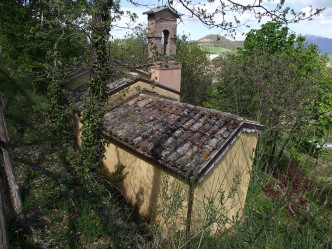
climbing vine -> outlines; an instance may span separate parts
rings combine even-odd
[[[106,85],[107,81],[110,77],[111,73],[109,65],[109,56],[107,53],[107,47],[109,38],[110,26],[112,18],[110,13],[111,9],[117,11],[119,8],[119,2],[100,0],[95,2],[95,4],[92,9],[93,11],[93,18],[91,28],[92,33],[91,40],[91,53],[92,65],[90,71],[90,81],[88,87],[88,93],[84,101],[84,106],[82,116],[82,121],[83,125],[82,130],[81,169],[83,173],[86,173],[95,171],[102,166],[102,160],[104,156],[105,146],[103,138],[102,140],[103,124],[103,118],[105,111],[107,97],[106,94]]]

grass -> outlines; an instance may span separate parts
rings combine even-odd
[[[205,52],[206,51],[211,54],[221,54],[230,53],[234,53],[234,51],[232,51],[232,50],[221,47],[207,46],[202,46],[202,48]]]
[[[282,182],[282,178],[273,178],[265,173],[259,171],[255,171],[250,184],[245,211],[244,219],[237,224],[234,228],[221,239],[209,238],[204,242],[205,248],[274,248],[278,249],[287,248],[331,248],[332,221],[331,200],[331,194],[323,193],[319,191],[319,186],[315,184],[310,189],[302,190],[298,192],[290,182]],[[299,196],[303,196],[306,201],[300,202]],[[274,191],[269,192],[267,187]],[[303,181],[307,180],[304,176]],[[293,195],[291,191],[295,191]],[[286,187],[281,187],[285,184]],[[293,209],[295,213],[291,212]]]
[[[332,149],[324,149],[323,152],[322,157],[315,161],[316,164],[312,172],[312,175],[325,190],[326,191],[331,191],[332,193]]]

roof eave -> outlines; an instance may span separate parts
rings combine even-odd
[[[159,12],[166,10],[170,12],[175,16],[178,18],[180,18],[180,15],[175,11],[177,10],[175,10],[169,6],[165,6],[163,7],[159,7],[143,12],[143,14],[149,15],[153,15]]]
[[[251,133],[251,132],[255,132],[258,134],[260,134],[264,127],[264,126],[256,122],[245,120],[239,126],[233,133],[231,137],[229,137],[223,145],[216,153],[211,160],[208,161],[201,171],[191,177],[192,180],[197,182],[202,181],[207,174],[216,166],[221,158],[225,155],[228,150],[229,147],[243,131]]]
[[[206,164],[203,168],[199,173],[190,175],[191,174],[186,174],[182,171],[173,166],[168,164],[162,160],[158,160],[152,156],[146,153],[138,151],[135,147],[110,134],[106,132],[103,133],[104,137],[108,139],[112,142],[141,157],[155,166],[157,166],[165,170],[173,175],[189,184],[191,182],[195,182],[202,181],[207,174],[211,170],[216,166],[219,161],[228,150],[229,146],[233,143],[239,134],[244,130],[247,132],[257,132],[258,134],[263,130],[263,126],[258,123],[249,121],[243,121],[239,126],[227,140],[223,145],[211,159]]]
[[[109,140],[116,145],[121,147],[130,152],[135,154],[150,163],[155,166],[157,166],[168,172],[174,176],[189,184],[191,179],[187,174],[184,174],[184,172],[170,165],[163,161],[157,159],[145,153],[139,151],[133,146],[110,134],[106,132],[103,132],[104,139],[105,138]]]

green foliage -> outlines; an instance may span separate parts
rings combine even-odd
[[[9,129],[13,154],[13,163],[22,192],[24,203],[25,222],[11,224],[10,235],[12,248],[130,248],[138,246],[136,237],[157,242],[150,246],[156,248],[165,245],[155,239],[161,237],[158,232],[146,224],[137,225],[132,218],[133,210],[129,209],[111,184],[92,172],[100,168],[104,150],[102,135],[102,120],[104,112],[105,94],[105,83],[109,78],[107,49],[110,24],[122,14],[119,10],[119,1],[98,0],[94,1],[0,1],[0,39],[2,60],[13,75],[24,76],[27,80],[32,79],[32,83],[13,80],[6,71],[1,68],[0,75],[0,89],[4,91],[7,104],[6,117],[9,121]],[[238,227],[238,238],[226,240],[226,245],[234,247],[243,247],[249,244],[253,247],[286,247],[318,245],[324,248],[331,230],[329,221],[318,211],[329,211],[324,209],[319,209],[318,203],[312,203],[310,222],[305,222],[304,229],[302,220],[289,224],[287,213],[278,202],[267,198],[258,191],[254,191],[254,203],[249,203],[248,210],[251,220],[245,220],[245,225]],[[91,80],[89,84],[89,91],[82,114],[83,122],[83,145],[80,157],[78,151],[70,144],[63,143],[70,131],[69,113],[60,84],[65,69],[84,65],[87,48],[87,36],[90,40],[91,50]],[[212,80],[207,68],[208,64],[205,53],[199,50],[196,45],[181,40],[179,47],[179,55],[177,59],[183,63],[184,91],[183,100],[200,105],[206,98],[206,88]],[[315,88],[319,94],[315,108],[305,108],[306,112],[317,117],[316,124],[322,129],[318,134],[325,134],[331,121],[321,117],[330,109],[330,81],[325,81],[323,91]],[[292,57],[302,70],[293,65],[289,68],[299,73],[301,79],[311,79],[315,66],[306,63],[317,57],[312,47],[312,53],[305,53],[298,57],[291,53]],[[179,235],[185,246],[214,248],[223,245],[221,241],[207,236],[203,232],[198,236],[194,236],[189,244],[186,236]],[[173,210],[179,209],[186,200],[183,193],[176,194],[180,189],[170,183],[169,187],[175,191],[173,196],[167,193],[166,200]],[[287,61],[285,55],[272,57],[270,67]],[[48,100],[39,95],[33,94],[31,90],[44,91],[48,88]],[[270,85],[261,84],[252,91],[253,97],[263,88]],[[272,84],[292,79],[289,73],[286,78],[268,82]],[[259,61],[251,58],[245,60],[247,66]],[[300,105],[311,103],[312,98],[306,98]],[[276,72],[277,77],[286,68],[281,67]],[[259,101],[254,98],[253,108],[259,106]],[[134,51],[134,42],[130,41],[128,46]],[[113,176],[116,180],[121,180],[121,174]],[[267,87],[269,95],[275,89]],[[167,245],[176,248],[175,244],[171,242]],[[174,213],[168,212],[166,217],[171,217]],[[304,48],[298,43],[299,52]],[[210,214],[216,213],[214,209],[210,209]],[[309,121],[300,117],[300,122]],[[245,92],[249,88],[239,88]],[[280,103],[275,98],[272,103]],[[264,112],[268,117],[272,112]],[[138,43],[144,48],[144,42]],[[54,136],[49,136],[51,129]],[[84,175],[74,174],[78,171]],[[241,63],[234,58],[235,63]],[[208,205],[213,200],[207,200]],[[277,215],[271,215],[280,210]],[[262,67],[264,63],[257,63]]]
[[[64,146],[62,141],[53,136],[49,136],[49,127],[44,126],[45,118],[45,113],[48,108],[49,104],[47,99],[23,88],[24,82],[10,78],[6,72],[0,71],[0,87],[4,94],[7,105],[5,114],[10,138],[11,157],[16,176],[20,189],[23,205],[22,211],[25,217],[25,221],[9,222],[10,244],[12,248],[96,248],[131,248],[132,240],[142,232],[138,224],[134,222],[134,210],[129,208],[121,195],[114,186],[114,183],[94,174],[83,177],[75,174],[75,170],[66,159],[67,150],[75,150],[71,143]],[[121,166],[119,172],[112,178],[117,181],[121,180]]]
[[[89,89],[89,95],[85,98],[84,109],[82,115],[82,126],[81,130],[82,134],[81,138],[82,144],[80,157],[81,159],[78,168],[81,173],[89,173],[91,170],[94,171],[102,168],[102,160],[104,156],[105,147],[104,140],[102,140],[103,124],[103,116],[104,118],[106,100],[105,97],[99,96],[94,96],[92,92]],[[94,81],[93,78],[90,82],[90,85],[96,84],[93,86],[99,85],[101,89],[99,92],[105,94],[104,86],[105,82],[100,80]]]
[[[125,178],[126,177],[126,173],[124,173],[125,166],[121,164],[119,164],[118,166],[117,164],[116,171],[113,172],[108,176],[107,177],[112,183],[117,184],[121,183]]]
[[[321,82],[318,91],[317,97],[314,102],[314,104],[311,111],[313,116],[313,123],[308,127],[314,134],[311,139],[317,147],[321,149],[325,143],[331,141],[332,113],[332,72],[331,68],[326,68],[324,77]]]
[[[55,137],[56,137],[64,142],[71,140],[73,140],[73,124],[71,121],[71,113],[69,112],[69,108],[65,106],[65,95],[63,92],[62,86],[58,80],[53,80],[48,87],[49,107],[47,115],[47,124],[46,124]]]
[[[210,66],[210,63],[207,57],[207,52],[203,51],[198,44],[191,42],[187,41],[186,37],[182,37],[181,39],[178,39],[177,48],[176,61],[182,64],[182,69],[181,94],[181,101],[192,104],[197,105],[202,105],[203,101],[207,100],[207,93],[208,89],[212,82],[212,74],[209,70]]]
[[[93,2],[91,13],[92,17],[90,30],[91,34],[90,40],[91,58],[90,80],[88,84],[88,93],[84,100],[84,105],[82,113],[82,134],[81,139],[82,143],[81,150],[80,161],[79,165],[76,165],[81,173],[85,174],[102,168],[102,160],[104,156],[105,146],[104,140],[102,139],[103,127],[103,119],[105,111],[105,106],[107,103],[106,84],[112,77],[112,73],[109,68],[109,56],[107,52],[107,47],[109,36],[111,22],[117,18],[119,13],[120,13],[118,1],[109,1],[99,0]],[[114,13],[111,15],[111,10]]]
[[[80,31],[78,32],[70,26],[63,26],[61,18],[68,1],[58,1],[51,3],[42,0],[40,1],[30,1],[26,4],[13,1],[2,1],[0,4],[0,33],[1,55],[11,73],[18,74],[24,74],[25,77],[29,77],[31,81],[31,85],[35,90],[44,91],[47,89],[48,81],[49,64],[48,60],[49,54],[53,49],[55,43],[58,43],[58,59],[63,68],[70,68],[77,64],[78,61],[82,62],[87,46],[87,41]]]
[[[248,33],[244,42],[244,47],[239,49],[239,53],[245,55],[249,55],[256,52],[258,48],[263,51],[269,54],[272,54],[288,51],[290,52],[294,50],[296,44],[302,45],[303,41],[303,37],[298,37],[293,33],[289,33],[288,27],[284,26],[281,21],[272,21],[274,22],[269,22],[261,26],[261,28],[257,30],[252,30]]]
[[[305,46],[303,38],[288,33],[288,29],[277,22],[270,22],[263,25],[260,30],[251,31],[244,43],[244,48],[239,50],[239,54],[229,56],[224,62],[219,74],[219,82],[213,86],[207,106],[234,113],[259,122],[265,126],[265,130],[262,136],[262,142],[266,145],[263,152],[265,156],[265,167],[270,170],[277,166],[279,161],[286,151],[295,155],[298,151],[302,142],[310,140],[311,135],[308,125],[313,118],[311,110],[317,99],[317,94],[322,88],[323,70],[325,63],[318,54],[316,46]]]
[[[123,39],[118,39],[111,42],[109,46],[112,53],[114,59],[117,59],[127,64],[132,67],[136,67],[142,65],[146,65],[149,61],[148,57],[147,44],[147,34],[146,30],[140,26],[136,26],[133,33],[129,34]]]
[[[107,37],[106,39],[105,33],[108,34],[108,28],[104,29],[104,34],[98,27],[95,35],[98,40],[91,46],[94,54],[93,61],[88,87],[88,94],[84,100],[84,106],[82,114],[82,133],[81,142],[82,140],[81,159],[82,165],[79,165],[79,167],[83,166],[82,172],[87,174],[90,170],[94,171],[102,167],[102,159],[104,156],[104,143],[102,139],[103,126],[103,122],[106,100],[106,84],[109,79],[108,61],[106,47]],[[100,22],[108,23],[108,21],[101,20]],[[97,27],[102,24],[96,24]]]

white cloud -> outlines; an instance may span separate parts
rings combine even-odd
[[[332,19],[328,20],[320,20],[319,23],[323,26],[331,25],[332,23]]]
[[[330,0],[286,0],[286,3],[291,3],[297,5],[301,5],[308,6],[310,5],[314,7],[314,8],[331,7],[332,7],[332,1]]]

